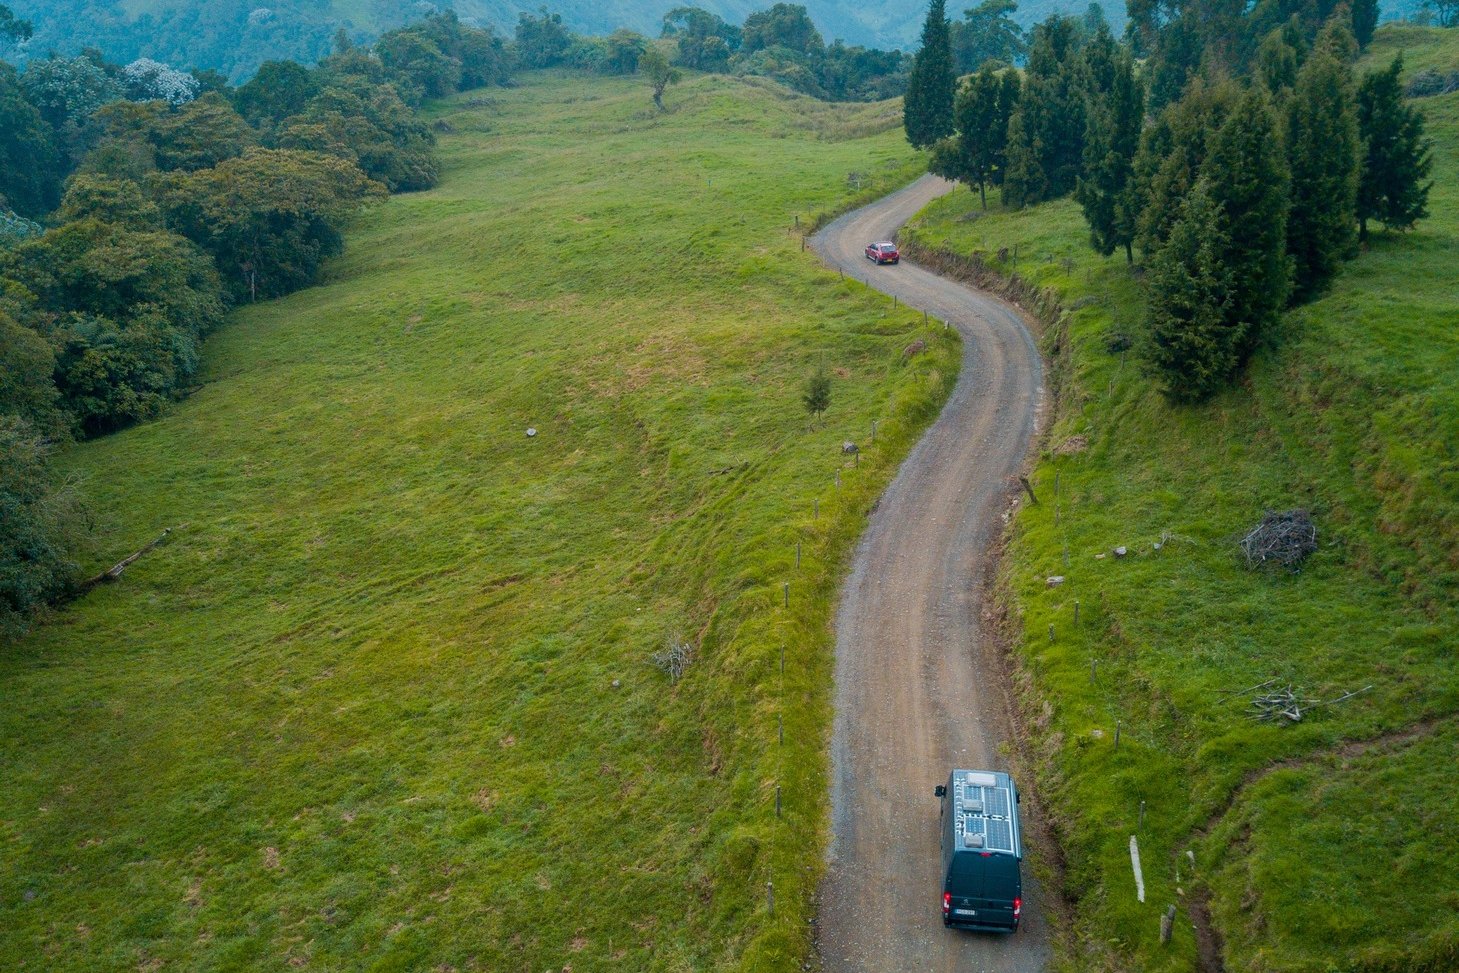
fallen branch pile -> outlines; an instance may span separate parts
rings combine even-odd
[[[1315,525],[1307,511],[1301,508],[1283,512],[1267,511],[1259,525],[1244,536],[1239,545],[1250,568],[1273,563],[1293,569],[1317,549]]]
[[[1252,694],[1250,700],[1248,718],[1258,721],[1284,720],[1295,723],[1301,721],[1305,713],[1315,708],[1339,704],[1374,688],[1371,684],[1358,689],[1345,692],[1333,699],[1323,700],[1300,696],[1296,689],[1289,684],[1283,686],[1275,685],[1278,681],[1274,678],[1255,686],[1220,694],[1224,697]]]
[[[693,660],[693,646],[676,636],[670,636],[666,641],[664,648],[652,655],[651,660],[654,665],[668,675],[672,683],[677,683]]]

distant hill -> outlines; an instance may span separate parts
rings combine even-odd
[[[538,11],[541,0],[272,0],[8,0],[14,12],[33,21],[37,32],[24,54],[35,57],[53,50],[70,55],[89,45],[102,49],[111,59],[125,62],[145,55],[179,67],[213,68],[241,81],[266,59],[283,58],[311,62],[328,53],[335,31],[343,25],[357,41],[370,40],[382,32],[440,9],[454,9],[464,22],[496,28],[510,36],[520,13]],[[915,48],[926,8],[923,0],[871,4],[848,0],[801,0],[828,42],[837,39],[874,48]],[[550,0],[545,6],[561,14],[568,25],[580,33],[603,34],[624,26],[656,37],[664,12],[685,4],[678,0]],[[1057,12],[1083,14],[1089,0],[1021,0],[1016,18],[1027,27]],[[771,6],[774,0],[690,0],[732,22],[741,23],[750,12]],[[1380,0],[1384,20],[1417,13],[1421,0]],[[1118,31],[1125,22],[1125,0],[1100,0],[1106,16]],[[957,19],[978,0],[951,0],[947,13]]]
[[[441,8],[453,8],[464,21],[493,26],[510,35],[520,12],[537,12],[542,0],[444,0],[440,3],[406,0],[9,0],[16,13],[33,21],[37,32],[26,53],[39,57],[51,50],[72,54],[86,46],[97,46],[113,59],[125,62],[145,55],[177,66],[214,68],[240,80],[265,60],[284,57],[310,62],[328,52],[334,32],[342,25],[359,41]],[[802,0],[826,39],[883,48],[914,48],[926,10],[923,1],[868,5],[850,0]],[[601,34],[624,26],[657,36],[664,12],[682,4],[677,0],[554,0],[545,4],[579,32]],[[1059,10],[1082,14],[1088,0],[1028,0],[1020,5],[1019,20],[1030,25]],[[696,4],[738,24],[752,11],[769,7],[775,0],[699,0]],[[1119,27],[1124,21],[1124,0],[1103,2],[1106,16]],[[956,18],[976,0],[953,0],[948,13]]]

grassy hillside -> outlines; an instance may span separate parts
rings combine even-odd
[[[1042,783],[1060,818],[1087,967],[1186,971],[1196,961],[1200,922],[1208,961],[1231,970],[1450,970],[1459,964],[1459,828],[1452,769],[1459,764],[1459,456],[1459,334],[1455,330],[1459,243],[1459,93],[1423,101],[1437,143],[1432,216],[1409,235],[1379,233],[1326,297],[1290,315],[1278,346],[1261,351],[1242,385],[1202,408],[1173,408],[1160,399],[1126,347],[1139,326],[1139,294],[1123,260],[1093,255],[1077,206],[1066,200],[1019,213],[980,213],[966,192],[932,207],[913,236],[924,246],[980,255],[997,278],[1015,273],[1056,319],[1047,345],[1058,381],[1058,414],[1033,480],[1044,502],[1020,514],[1003,575],[1024,665]],[[1312,509],[1321,547],[1299,574],[1247,571],[1234,544],[1269,509]],[[1299,725],[1254,722],[1243,689],[1271,679],[1321,701],[1372,686],[1347,702],[1309,709]],[[1381,30],[1366,61],[1380,67],[1401,47],[1412,47],[1409,69],[1455,63],[1459,31]],[[1130,860],[1130,837],[1137,834],[1148,898],[1138,903]],[[1182,907],[1171,946],[1159,945],[1159,915],[1171,903]]]
[[[173,538],[20,645],[0,651],[0,968],[8,970],[798,969],[822,855],[830,671],[829,610],[840,568],[876,494],[956,377],[955,340],[818,266],[789,228],[852,199],[851,172],[870,195],[910,174],[894,105],[833,108],[766,87],[699,77],[671,90],[659,116],[643,83],[531,76],[520,89],[443,106],[445,175],[437,191],[394,198],[362,219],[324,286],[239,312],[207,348],[204,386],[159,421],[75,449],[63,459],[91,497],[100,529],[88,564],[106,565],[171,525]],[[812,430],[799,399],[808,375],[822,363],[833,375],[832,407]],[[649,661],[671,635],[697,644],[697,659],[676,686]],[[858,467],[842,463],[841,440],[862,439],[873,418],[881,422]]]

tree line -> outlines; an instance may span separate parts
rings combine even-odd
[[[1273,335],[1283,310],[1320,295],[1377,223],[1390,230],[1408,230],[1426,215],[1432,155],[1422,114],[1403,99],[1401,56],[1386,68],[1357,77],[1353,66],[1376,25],[1376,8],[1367,0],[1350,7],[1275,0],[1217,8],[1190,0],[1130,3],[1130,28],[1121,42],[1104,26],[1055,15],[1033,29],[1023,73],[991,61],[960,83],[956,81],[950,31],[941,0],[933,0],[905,100],[904,121],[911,144],[928,150],[931,171],[978,188],[999,187],[1004,206],[1021,207],[1072,195],[1081,207],[1094,249],[1106,257],[1120,250],[1145,280],[1146,315],[1141,354],[1168,399],[1200,402],[1231,384],[1253,352]]]
[[[847,46],[838,40],[828,45],[802,5],[779,3],[751,14],[738,26],[703,8],[683,6],[670,10],[663,18],[661,37],[668,40],[671,65],[697,71],[766,77],[819,99],[837,101],[868,101],[893,97],[904,92],[910,58],[902,52]],[[600,38],[575,35],[558,15],[543,8],[538,15],[520,14],[513,48],[523,68],[574,67],[610,74],[631,74],[640,69],[640,58],[662,56],[652,40],[625,28]]]
[[[289,61],[267,61],[250,81],[236,88],[212,71],[183,72],[151,60],[115,65],[96,52],[30,61],[23,73],[0,61],[0,532],[0,637],[20,630],[35,608],[65,592],[73,577],[69,555],[84,522],[71,490],[50,472],[47,456],[59,442],[104,434],[149,418],[193,387],[203,341],[234,304],[282,295],[313,283],[325,259],[341,250],[343,228],[361,206],[394,192],[427,188],[437,181],[434,132],[415,111],[423,98],[507,80],[510,61],[501,38],[464,26],[449,12],[386,34],[371,48],[357,47],[341,31],[334,51],[312,68]],[[32,28],[0,5],[0,30],[22,39]]]

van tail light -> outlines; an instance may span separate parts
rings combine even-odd
[[[1013,915],[1016,920],[1021,916],[1022,899],[1017,896],[1013,901]]]
[[[942,901],[942,910],[945,917],[950,914],[950,909],[951,897],[950,893],[944,893]]]

